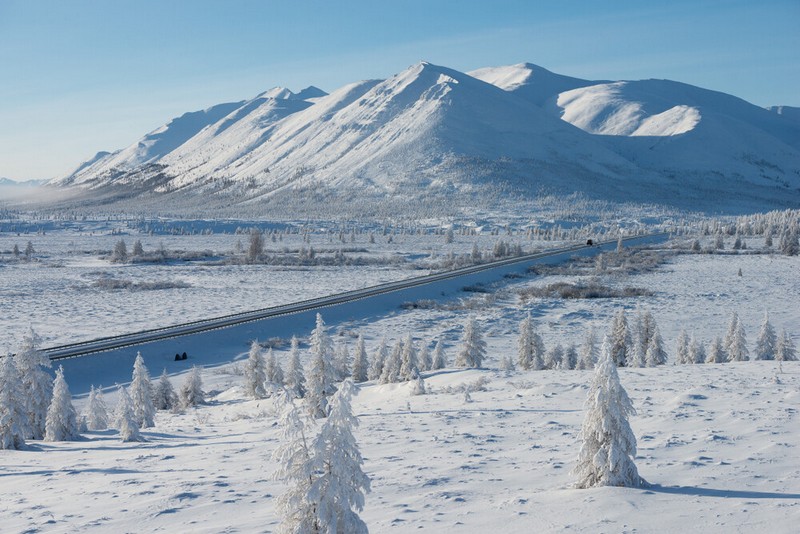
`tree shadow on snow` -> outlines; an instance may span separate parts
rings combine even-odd
[[[728,490],[687,486],[661,486],[656,484],[652,484],[647,487],[647,491],[655,493],[659,493],[705,497],[722,498],[755,499],[783,499],[800,500],[800,494],[796,493],[761,492],[741,490]]]

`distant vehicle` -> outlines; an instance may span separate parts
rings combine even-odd
[[[586,243],[587,246],[592,246],[594,244],[592,239],[588,239]]]

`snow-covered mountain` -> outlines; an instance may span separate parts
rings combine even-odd
[[[480,69],[467,74],[421,61],[389,79],[355,82],[328,94],[312,86],[296,94],[284,88],[274,88],[246,101],[223,104],[176,118],[132,145],[114,153],[101,153],[66,177],[54,180],[52,185],[79,185],[92,190],[128,191],[128,195],[195,195],[201,192],[206,201],[255,204],[278,199],[301,201],[315,195],[339,201],[394,198],[447,200],[464,193],[472,196],[523,195],[581,192],[592,198],[667,204],[718,211],[800,205],[800,124],[790,108],[766,110],[725,94],[666,80],[618,81],[591,81],[559,75],[532,64]]]

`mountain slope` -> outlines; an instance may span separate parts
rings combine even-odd
[[[562,92],[601,83],[557,74],[532,63],[522,63],[509,66],[483,68],[467,73],[472,76],[521,97],[538,106],[542,106]]]

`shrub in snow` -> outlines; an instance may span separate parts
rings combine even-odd
[[[356,346],[352,369],[352,378],[355,383],[360,383],[365,382],[368,378],[367,373],[369,364],[363,335],[359,334]]]
[[[202,387],[202,382],[201,369],[194,365],[191,370],[180,387],[179,394],[179,401],[182,408],[186,408],[202,404],[204,400],[204,393]]]
[[[441,340],[437,340],[434,350],[432,359],[431,368],[433,370],[437,370],[446,368],[447,364],[446,355],[445,357],[443,345]]]
[[[22,382],[23,397],[28,424],[26,438],[43,439],[45,432],[47,410],[51,402],[52,392],[52,377],[45,369],[51,367],[51,363],[45,354],[38,349],[42,339],[31,328],[27,334],[23,336],[22,345],[14,357],[14,362]]]
[[[373,356],[371,363],[368,370],[368,380],[379,380],[383,371],[385,361],[388,355],[388,351],[385,337],[381,341]]]
[[[749,352],[747,348],[746,335],[744,328],[735,310],[732,314],[728,330],[724,342],[724,347],[728,357],[728,361],[745,361],[749,360]]]
[[[104,400],[101,388],[95,388],[92,384],[90,391],[88,402],[87,412],[85,417],[87,430],[99,431],[108,429],[109,423],[108,409]]]
[[[775,357],[775,350],[777,342],[777,337],[774,329],[769,320],[768,313],[765,313],[764,320],[762,324],[756,341],[755,354],[755,360],[773,360]]]
[[[10,356],[0,357],[0,449],[21,449],[25,444],[25,438],[29,430],[21,380],[13,360]]]
[[[283,386],[285,381],[284,378],[284,374],[282,369],[272,348],[270,348],[268,354],[266,361],[266,366],[265,370],[267,382],[277,386]]]
[[[307,389],[306,400],[310,414],[315,418],[327,417],[328,409],[328,398],[335,390],[334,383],[336,379],[333,361],[333,344],[325,329],[325,324],[320,314],[316,314],[316,327],[312,332],[310,341],[311,359],[306,378]]]
[[[66,382],[64,378],[63,365],[56,372],[56,376],[53,385],[53,393],[50,405],[47,412],[46,420],[45,441],[68,441],[80,438],[77,413],[72,403],[71,396]]]
[[[153,401],[154,407],[158,410],[174,410],[178,408],[179,404],[179,400],[165,369],[164,369],[159,379],[154,388],[153,397]]]
[[[415,396],[418,395],[426,395],[426,388],[424,380],[419,374],[412,380],[413,385],[412,387],[411,394]]]
[[[290,356],[287,369],[285,385],[292,398],[301,398],[305,396],[306,392],[306,381],[303,367],[300,358],[299,340],[293,335],[291,342]]]
[[[775,355],[775,359],[779,361],[797,361],[797,353],[795,345],[787,333],[785,329],[783,329],[781,334],[777,341]]]
[[[724,345],[720,337],[718,336],[714,340],[708,353],[706,359],[706,363],[724,363],[728,362],[728,356],[725,350]]]
[[[581,442],[578,463],[573,472],[578,479],[575,487],[584,488],[603,486],[616,486],[639,487],[646,484],[639,475],[634,462],[636,451],[636,440],[628,421],[629,415],[636,414],[631,402],[620,382],[610,342],[607,338],[603,343],[600,358],[587,397],[585,408],[585,416],[580,435]]]
[[[455,366],[465,368],[480,368],[486,355],[486,345],[481,330],[477,325],[474,317],[469,317],[465,326],[461,347],[455,361]]]
[[[267,379],[266,370],[266,365],[261,348],[256,339],[251,344],[247,360],[244,366],[244,384],[245,394],[252,399],[262,399],[266,397],[266,391],[265,384]]]
[[[620,309],[615,316],[612,322],[611,329],[609,336],[610,348],[612,357],[617,366],[625,366],[629,358],[629,349],[631,346],[631,338],[624,310]]]
[[[118,397],[115,413],[115,425],[119,431],[120,439],[124,442],[133,442],[144,441],[139,431],[139,427],[134,416],[132,401],[127,391],[123,386],[119,386]]]
[[[134,364],[132,381],[130,385],[130,392],[135,419],[140,428],[148,428],[154,426],[155,408],[153,401],[153,390],[148,371],[140,352],[138,351]]]

